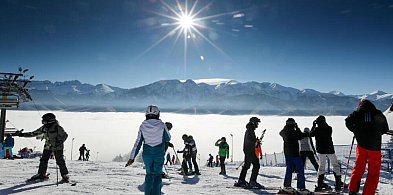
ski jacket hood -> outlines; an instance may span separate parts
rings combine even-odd
[[[151,119],[143,121],[139,128],[142,133],[145,143],[146,144],[153,147],[157,145],[162,143],[162,138],[163,134],[162,133],[166,127],[164,123],[159,119]]]

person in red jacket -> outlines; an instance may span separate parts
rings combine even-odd
[[[382,135],[387,132],[389,128],[385,117],[380,110],[377,110],[373,103],[368,100],[361,100],[358,104],[357,110],[350,114],[345,120],[347,128],[352,132],[353,132],[358,144],[356,148],[356,158],[355,165],[353,169],[348,188],[349,190],[349,194],[356,194],[359,190],[361,179],[364,173],[366,165],[367,163],[368,169],[367,178],[364,185],[363,194],[368,195],[374,195],[378,184],[381,164],[381,149]]]

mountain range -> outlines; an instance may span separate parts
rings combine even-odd
[[[337,91],[326,93],[311,89],[299,89],[283,86],[276,83],[262,82],[239,82],[227,79],[208,79],[204,80],[161,80],[144,86],[128,89],[121,88],[103,84],[94,85],[82,83],[76,80],[60,82],[42,81],[32,81],[27,87],[34,101],[22,103],[20,108],[26,110],[38,109],[51,110],[78,111],[100,112],[113,111],[121,112],[130,111],[143,112],[146,106],[152,104],[158,105],[162,111],[166,112],[206,114],[225,114],[229,115],[248,114],[275,115],[346,115],[353,111],[361,98],[365,98],[374,102],[378,109],[385,111],[392,101],[393,95],[382,91],[376,91],[369,94],[357,95],[346,95]]]

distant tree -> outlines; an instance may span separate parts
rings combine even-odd
[[[117,162],[124,162],[123,158],[121,154],[117,155],[112,161]]]

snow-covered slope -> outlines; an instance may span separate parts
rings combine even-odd
[[[136,138],[138,127],[144,119],[144,113],[127,113],[99,112],[95,113],[81,112],[62,112],[50,111],[55,113],[60,123],[68,133],[69,137],[65,144],[65,155],[70,173],[71,179],[79,182],[75,187],[67,184],[55,185],[56,177],[55,162],[50,159],[48,171],[51,175],[49,181],[33,184],[25,184],[24,180],[35,174],[39,163],[39,159],[27,160],[0,160],[0,194],[135,194],[142,194],[145,170],[142,169],[142,165],[137,163],[130,167],[125,168],[123,163],[108,162],[117,155],[128,153],[131,149],[132,145]],[[162,190],[164,194],[220,194],[224,195],[233,194],[264,194],[264,192],[232,188],[233,183],[238,179],[241,170],[236,170],[234,165],[227,167],[227,176],[218,175],[219,168],[210,168],[203,166],[207,159],[209,153],[216,154],[218,149],[214,145],[215,141],[225,135],[233,153],[234,161],[240,162],[243,158],[242,145],[246,123],[251,116],[199,115],[177,114],[162,112],[161,117],[163,121],[169,121],[173,123],[174,127],[171,131],[172,138],[171,142],[175,145],[175,150],[183,147],[183,142],[180,137],[184,134],[193,135],[198,148],[202,175],[198,177],[191,176],[185,180],[181,175],[176,175],[174,169],[179,167],[168,167],[169,174],[175,177],[171,181],[167,180]],[[288,116],[260,116],[262,123],[255,133],[259,135],[263,129],[267,129],[263,143],[263,151],[269,154],[282,151],[282,140],[278,133],[283,127]],[[18,129],[24,128],[26,133],[40,126],[40,114],[47,112],[45,111],[7,111],[7,118]],[[346,129],[343,116],[328,116],[327,121],[333,128],[333,140],[335,144],[350,144],[352,134]],[[280,167],[262,167],[257,181],[267,186],[282,186],[285,169]],[[41,150],[44,143],[33,138],[23,138],[15,137],[14,154],[18,149],[26,146],[30,148],[37,147],[36,150]],[[78,155],[77,148],[84,143],[91,151],[90,162],[70,161],[72,143],[73,145],[73,160],[77,159]],[[306,186],[312,190],[316,182],[316,172],[312,170],[306,170]],[[310,127],[315,117],[298,117],[294,117],[300,128]],[[379,194],[389,194],[392,186],[386,177],[378,186]],[[329,184],[333,185],[333,175],[329,173],[328,178]],[[388,121],[393,122],[393,114],[387,114]],[[384,136],[385,141],[390,137]],[[297,180],[293,180],[294,187]],[[233,142],[230,135],[233,134]]]
[[[36,173],[39,159],[22,159],[20,160],[0,160],[0,171],[2,174],[0,178],[0,194],[57,194],[61,195],[74,194],[100,194],[104,195],[111,194],[133,194],[135,195],[144,193],[144,181],[145,171],[142,163],[136,163],[129,167],[125,168],[124,163],[112,162],[98,162],[66,161],[70,174],[70,180],[78,182],[74,187],[69,184],[60,184],[56,187],[56,172],[54,159],[49,161],[49,167],[50,179],[46,181],[37,183],[24,183],[25,180]],[[216,167],[212,168],[204,166],[200,167],[202,175],[198,176],[190,176],[184,177],[176,173],[177,165],[167,165],[168,174],[173,178],[163,180],[162,194],[173,194],[177,195],[184,194],[228,195],[233,194],[239,195],[246,194],[275,194],[278,190],[247,190],[240,188],[233,187],[233,183],[237,180],[241,170],[236,170],[237,164],[227,165],[227,175],[219,175],[220,168]],[[285,171],[285,167],[261,167],[257,180],[260,183],[269,187],[278,187],[282,186]],[[306,186],[309,189],[313,189],[316,183],[317,177],[315,170],[305,170]],[[379,194],[390,194],[391,184],[381,182],[378,186],[378,190]],[[333,174],[329,174],[326,181],[330,185],[334,184]],[[296,186],[296,180],[293,180],[292,186]],[[249,178],[251,169],[246,177]]]

